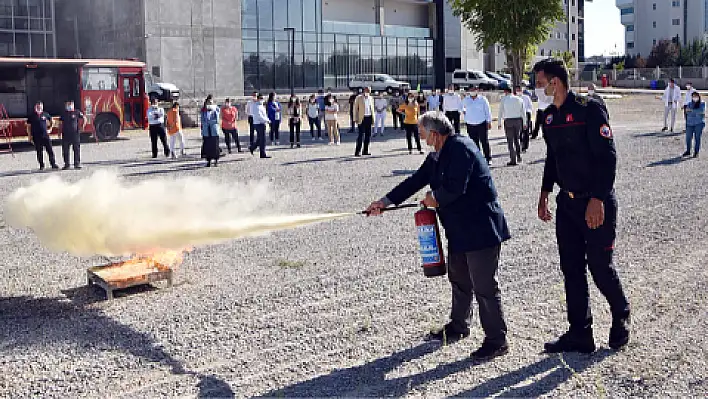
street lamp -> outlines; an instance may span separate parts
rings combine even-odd
[[[294,96],[295,93],[294,88],[294,66],[295,58],[294,54],[295,44],[295,28],[291,27],[287,27],[283,30],[290,33],[292,37],[288,36],[288,40],[290,45],[289,49],[290,51],[290,58],[289,79],[289,83],[291,91],[291,96]]]

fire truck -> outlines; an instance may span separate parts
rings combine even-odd
[[[45,110],[56,120],[63,110],[65,102],[69,100],[74,101],[76,109],[82,111],[85,116],[81,132],[90,134],[99,140],[115,139],[123,129],[147,128],[147,109],[149,102],[145,87],[146,68],[145,63],[133,60],[85,59],[51,59],[0,57],[0,123],[0,134],[9,141],[16,137],[28,137],[27,118],[33,110],[36,102],[43,102]],[[59,135],[58,129],[54,128],[50,134]]]

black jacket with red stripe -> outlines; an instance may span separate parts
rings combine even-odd
[[[606,108],[596,100],[584,98],[570,92],[560,108],[552,104],[543,113],[543,129],[544,139],[547,145],[547,156],[543,175],[542,190],[551,193],[555,184],[564,190],[604,201],[612,193],[616,174],[617,158],[612,131],[609,125]]]

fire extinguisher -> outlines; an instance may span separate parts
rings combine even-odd
[[[417,228],[420,252],[424,273],[426,277],[434,277],[446,275],[446,265],[438,221],[436,212],[424,206],[415,214],[415,223]]]

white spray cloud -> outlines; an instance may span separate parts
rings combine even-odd
[[[35,233],[43,245],[54,251],[64,251],[77,256],[127,256],[133,254],[148,254],[166,250],[177,250],[231,240],[343,217],[350,214],[293,215],[287,216],[273,214],[271,190],[267,182],[217,184],[205,178],[155,179],[129,184],[110,171],[103,170],[75,183],[68,183],[55,176],[17,190],[8,197],[5,206],[5,220],[13,228],[29,228]]]

